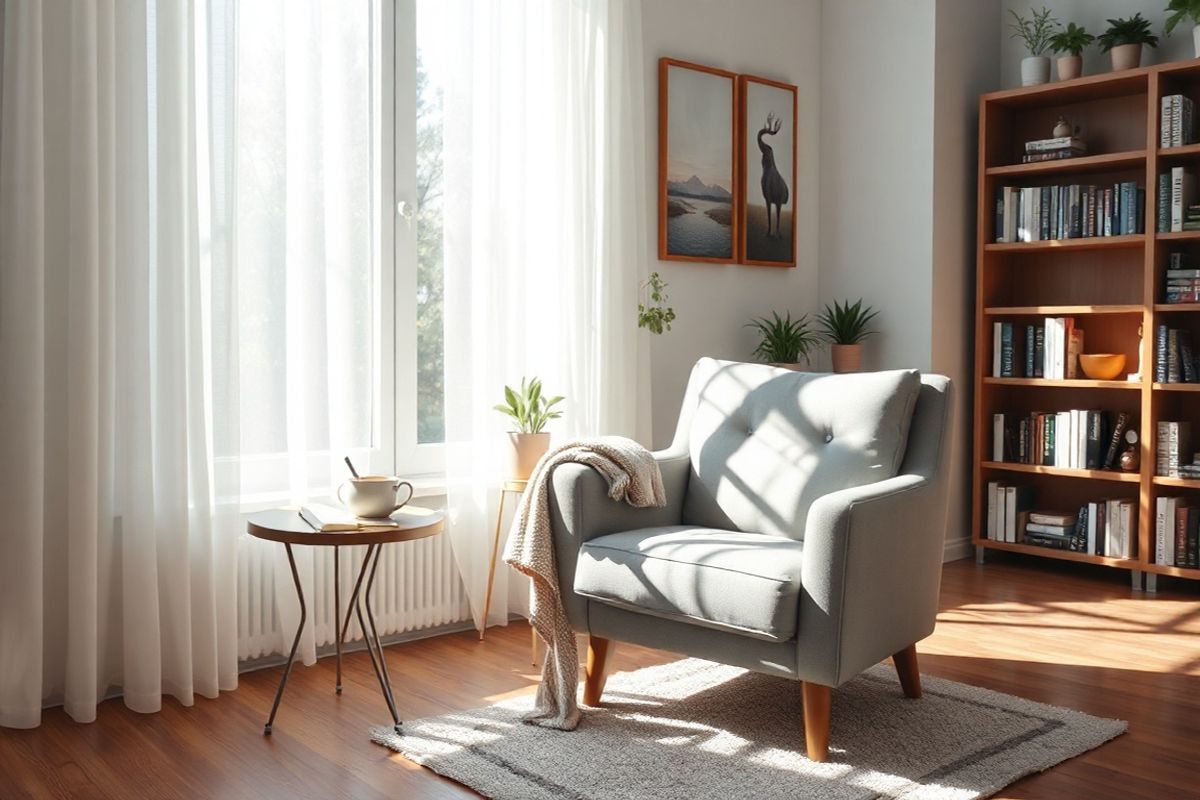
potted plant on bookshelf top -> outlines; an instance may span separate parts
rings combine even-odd
[[[1027,18],[1013,9],[1009,10],[1014,20],[1010,25],[1012,38],[1020,38],[1030,54],[1021,61],[1021,77],[1023,87],[1048,83],[1050,75],[1050,60],[1045,54],[1049,48],[1054,29],[1058,23],[1047,7],[1040,10],[1030,9],[1031,18]]]
[[[761,317],[753,320],[744,327],[752,327],[760,334],[761,340],[753,352],[754,356],[771,365],[791,369],[799,369],[801,360],[807,361],[810,354],[820,343],[819,335],[809,327],[810,323],[807,315],[802,315],[793,321],[789,312],[782,318],[773,310],[771,319]]]
[[[1170,12],[1164,28],[1164,35],[1170,36],[1178,24],[1186,19],[1193,23],[1192,31],[1194,46],[1194,54],[1200,58],[1200,24],[1200,0],[1169,0],[1166,11]]]
[[[1050,48],[1058,55],[1057,62],[1057,68],[1059,80],[1069,80],[1079,77],[1082,73],[1082,51],[1095,40],[1095,36],[1087,32],[1086,29],[1072,22],[1050,38]]]
[[[537,377],[527,381],[523,376],[519,389],[504,386],[505,402],[493,408],[511,418],[516,428],[507,432],[510,446],[510,478],[517,480],[528,480],[539,460],[549,450],[550,434],[544,430],[547,423],[562,416],[562,412],[553,408],[565,398],[558,396],[548,398],[543,394],[541,380]]]
[[[847,301],[840,304],[835,300],[832,306],[826,305],[824,309],[818,316],[818,322],[821,327],[824,338],[830,343],[833,371],[837,373],[858,372],[861,367],[863,341],[875,332],[867,326],[879,314],[869,306],[863,308],[863,302],[861,298],[852,305]]]
[[[1141,61],[1143,45],[1158,47],[1158,37],[1151,33],[1150,22],[1136,12],[1132,17],[1124,18],[1108,19],[1109,28],[1097,38],[1103,52],[1111,52],[1112,69],[1116,71],[1138,67]]]

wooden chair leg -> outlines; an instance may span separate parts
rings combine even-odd
[[[816,762],[825,762],[828,757],[828,749],[831,711],[831,687],[804,681],[802,687],[804,726],[807,752],[809,759]]]
[[[583,698],[583,704],[594,707],[599,706],[606,679],[606,662],[613,644],[609,640],[594,636],[589,636],[586,666],[586,677]]]
[[[917,655],[914,643],[893,655],[893,663],[898,675],[901,686],[906,697],[914,699],[921,699],[922,693]]]

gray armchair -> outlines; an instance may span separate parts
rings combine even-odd
[[[921,696],[915,644],[934,630],[945,536],[950,383],[946,377],[899,371],[837,375],[793,372],[766,366],[703,359],[693,368],[672,447],[657,454],[669,502],[662,508],[634,508],[608,499],[604,480],[588,466],[560,465],[552,476],[551,510],[561,594],[573,627],[590,635],[584,703],[599,705],[611,640],[632,642],[802,681],[807,752],[814,761],[827,758],[831,689],[891,655],[907,697]]]

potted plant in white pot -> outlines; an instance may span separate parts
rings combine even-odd
[[[1058,55],[1057,62],[1058,80],[1068,80],[1080,77],[1082,73],[1082,51],[1095,40],[1095,36],[1087,32],[1086,29],[1071,22],[1068,26],[1052,36],[1050,40],[1050,48]]]
[[[1192,30],[1195,56],[1200,57],[1200,24],[1200,0],[1169,0],[1166,11],[1170,13],[1164,28],[1164,35],[1169,36],[1180,22],[1187,20],[1193,24]]]
[[[510,459],[509,476],[515,480],[528,480],[542,456],[549,450],[550,434],[544,430],[547,423],[562,416],[562,412],[553,408],[565,398],[558,396],[548,398],[543,395],[541,380],[536,377],[528,381],[523,376],[519,389],[504,386],[505,403],[496,405],[495,409],[511,418],[516,428],[508,432],[510,447]]]
[[[823,311],[818,314],[818,322],[825,340],[830,343],[833,369],[835,373],[859,372],[861,365],[863,341],[876,332],[867,326],[879,314],[869,306],[863,308],[863,302],[861,298],[852,305],[847,301],[840,304],[835,300],[832,306],[826,305]]]
[[[1050,78],[1050,60],[1045,54],[1050,45],[1050,40],[1058,23],[1047,7],[1040,10],[1030,9],[1031,18],[1027,18],[1011,8],[1010,13],[1015,20],[1010,24],[1012,38],[1017,38],[1023,41],[1030,54],[1021,61],[1021,77],[1023,86],[1037,85],[1047,83]]]
[[[1097,38],[1102,50],[1111,54],[1113,71],[1118,71],[1138,67],[1141,61],[1143,46],[1158,47],[1158,37],[1151,33],[1150,22],[1136,12],[1132,17],[1126,18],[1108,19],[1109,28]]]
[[[753,320],[745,325],[758,331],[762,339],[752,353],[758,359],[773,366],[796,370],[800,369],[802,361],[807,362],[810,354],[820,343],[819,335],[810,328],[810,322],[806,313],[793,321],[788,311],[783,318],[773,311],[771,318],[761,317]]]

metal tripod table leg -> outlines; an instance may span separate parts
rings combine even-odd
[[[277,690],[269,717],[264,727],[264,735],[271,735],[273,723],[291,671],[298,646],[306,620],[306,604],[292,549],[290,544],[285,544],[286,551],[299,602],[301,614],[300,619],[286,665]]]

